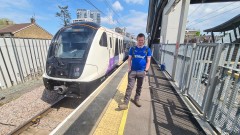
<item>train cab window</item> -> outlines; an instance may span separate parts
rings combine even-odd
[[[100,46],[107,47],[107,37],[106,32],[104,32],[101,37],[100,41],[99,42]]]
[[[84,56],[84,55],[88,48],[88,46],[90,46],[92,42],[92,40],[96,32],[96,30],[90,28],[85,26],[73,26],[60,31],[60,32],[56,40],[57,40],[57,43],[55,45],[55,50],[53,55],[60,58],[78,58],[82,59]]]

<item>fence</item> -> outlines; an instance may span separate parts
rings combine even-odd
[[[0,40],[0,89],[4,89],[20,83],[22,83],[28,80],[38,78],[36,77],[41,76],[45,69],[45,66],[48,48],[49,48],[50,40],[38,39],[16,38],[7,38],[1,37]]]
[[[166,70],[171,77],[174,72],[175,75],[173,79],[179,88],[183,95],[187,95],[187,97],[191,99],[192,103],[203,113],[203,119],[208,120],[217,130],[223,134],[240,134],[240,92],[239,88],[240,84],[239,78],[240,72],[239,65],[240,53],[240,49],[239,44],[194,44],[180,45],[178,53],[177,58],[176,70],[172,71],[173,67],[175,49],[175,45],[168,45],[170,44],[161,45],[153,44],[153,56],[156,61],[160,64],[165,63]],[[159,49],[159,52],[155,51]]]

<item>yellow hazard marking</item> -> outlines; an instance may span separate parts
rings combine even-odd
[[[127,117],[128,112],[128,108],[127,110],[121,111],[118,109],[118,105],[119,103],[123,103],[123,99],[125,94],[125,92],[127,85],[127,73],[126,73],[119,84],[117,88],[118,89],[115,95],[112,100],[111,100],[105,113],[101,119],[93,134],[96,135],[110,135],[108,134],[115,135],[123,135],[125,125]],[[130,104],[129,103],[128,107],[129,109]]]

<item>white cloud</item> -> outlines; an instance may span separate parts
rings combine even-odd
[[[203,12],[207,14],[208,14],[214,11],[213,10],[212,8],[206,8]]]
[[[139,4],[143,5],[144,4],[144,0],[125,0],[126,4],[127,3]]]
[[[22,9],[26,8],[30,8],[31,6],[31,4],[26,0],[20,0],[16,1],[12,0],[2,0],[0,6],[0,8],[20,8]]]
[[[30,23],[30,18],[34,16],[36,16],[35,17],[37,24],[39,20],[53,20],[50,18],[52,18],[51,14],[39,13],[34,12],[33,6],[32,4],[34,3],[31,3],[27,0],[19,0],[18,2],[14,1],[1,1],[0,8],[0,18],[7,18],[15,22],[16,23]]]
[[[112,12],[108,12],[108,15],[104,17],[101,17],[101,23],[103,24],[116,25],[116,21],[113,20],[113,13]]]
[[[127,15],[122,17],[121,21],[126,27],[126,31],[130,33],[134,33],[136,35],[139,33],[145,33],[146,31],[147,17],[148,13],[143,12],[134,10],[130,10],[130,13]]]
[[[187,27],[189,28],[200,29],[201,31],[206,29],[211,28],[223,23],[239,14],[240,12],[240,2],[225,2],[223,3],[213,3],[205,4],[199,5],[201,4],[196,4],[190,5],[188,16],[188,22]]]
[[[112,5],[114,9],[114,10],[119,11],[123,10],[123,8],[119,1],[115,1]]]
[[[101,20],[102,25],[107,27],[108,28],[121,27],[121,28],[125,27],[127,32],[128,32],[135,35],[135,36],[139,33],[146,33],[147,16],[148,14],[147,12],[143,12],[134,10],[130,10],[128,14],[120,17],[118,21],[120,24],[115,21],[117,20],[113,20],[113,14],[112,12],[108,12],[108,16],[102,17]]]

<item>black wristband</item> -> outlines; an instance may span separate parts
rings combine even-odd
[[[148,70],[143,70],[146,72],[148,72]]]

